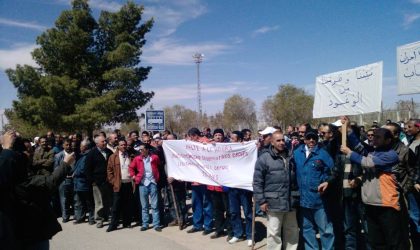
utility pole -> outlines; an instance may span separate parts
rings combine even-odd
[[[204,55],[200,53],[197,53],[193,55],[194,62],[196,63],[197,67],[197,95],[198,107],[198,111],[197,126],[199,126],[202,118],[202,107],[201,94],[200,75],[200,63],[203,61]]]

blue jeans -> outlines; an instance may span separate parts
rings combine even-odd
[[[65,178],[63,181],[59,186],[59,193],[60,203],[62,215],[62,219],[64,219],[68,220],[70,217],[70,207],[72,206],[73,202],[73,183],[72,179]]]
[[[333,226],[331,221],[328,217],[324,209],[325,208],[314,209],[301,207],[301,216],[303,216],[303,236],[305,244],[305,250],[314,249],[319,249],[318,242],[316,238],[316,228],[319,231],[321,240],[322,249],[334,249],[334,239]]]
[[[353,249],[364,249],[369,250],[370,248],[367,241],[367,226],[366,221],[364,217],[363,205],[360,199],[356,199],[345,197],[343,200],[344,218],[343,222],[344,226],[344,249],[352,250]],[[363,235],[361,232],[362,227],[365,233]]]
[[[201,185],[195,186],[191,186],[192,190],[192,199],[193,221],[193,228],[198,229],[202,229],[203,225],[205,230],[211,230],[213,225],[212,224],[213,218],[212,205],[209,192],[207,189],[206,185]]]
[[[152,210],[153,226],[154,228],[159,227],[160,227],[160,220],[158,204],[158,194],[157,185],[153,183],[151,183],[147,186],[141,185],[139,187],[139,192],[140,200],[142,207],[142,226],[148,228],[149,224],[149,195],[150,197],[150,205]]]
[[[418,191],[413,191],[408,193],[407,193],[406,197],[408,202],[408,208],[410,223],[410,229],[411,239],[413,247],[413,249],[420,249],[420,194],[416,192]]]
[[[95,214],[94,209],[95,211],[92,191],[75,191],[74,198],[74,218],[75,220],[80,222],[85,220],[86,213],[90,213],[88,218],[89,222],[95,222]]]
[[[243,230],[241,217],[241,206],[243,207],[246,225],[245,228],[246,233],[246,237],[249,241],[252,237],[252,192],[246,190],[234,188],[230,188],[228,193],[229,201],[229,207],[231,215],[231,223],[233,231],[234,237],[241,238],[243,234]]]

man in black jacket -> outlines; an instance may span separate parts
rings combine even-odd
[[[50,197],[52,192],[65,177],[70,170],[70,166],[75,159],[73,154],[66,156],[60,166],[50,175],[36,175],[28,176],[26,168],[25,156],[22,152],[16,145],[15,140],[16,136],[14,132],[6,132],[3,137],[2,144],[3,149],[0,154],[0,195],[1,199],[0,208],[0,247],[3,249],[49,249],[49,241],[57,232],[61,231],[61,227],[50,204]]]
[[[17,245],[15,230],[15,219],[16,212],[14,209],[14,204],[15,198],[13,194],[15,185],[20,181],[24,180],[26,175],[26,170],[23,174],[19,174],[16,170],[25,168],[24,166],[19,168],[15,167],[16,163],[14,159],[14,153],[11,149],[15,139],[15,134],[10,131],[4,134],[0,147],[1,150],[0,155],[0,195],[1,199],[0,206],[0,237],[1,247],[8,249],[13,249],[17,247]]]
[[[408,159],[409,165],[414,166],[415,173],[412,177],[414,188],[407,193],[407,198],[409,206],[410,224],[410,236],[412,243],[413,249],[420,249],[420,119],[410,119],[407,124],[407,135],[411,137],[412,140],[409,145],[409,154]]]
[[[103,222],[108,220],[110,213],[110,209],[112,205],[112,189],[110,185],[107,181],[107,163],[109,158],[112,153],[113,152],[106,147],[105,136],[100,135],[94,138],[96,147],[89,152],[86,159],[87,179],[92,183],[92,187],[94,199],[95,207],[95,220],[97,220],[97,228],[103,228]]]
[[[390,130],[393,136],[392,143],[391,141],[392,149],[398,154],[399,160],[399,164],[395,165],[393,171],[399,183],[403,190],[405,195],[410,191],[414,190],[414,180],[416,173],[416,169],[414,164],[409,164],[408,160],[409,154],[409,149],[404,143],[400,141],[399,137],[401,132],[402,132],[402,128],[396,123],[391,122],[384,126],[386,129]]]
[[[287,247],[284,249],[296,249],[298,242],[298,229],[296,217],[296,213],[294,209],[298,203],[296,196],[298,195],[297,190],[297,186],[295,174],[295,168],[290,155],[286,147],[284,136],[281,132],[277,131],[272,134],[271,147],[259,157],[256,163],[253,181],[254,197],[256,204],[260,206],[261,210],[267,213],[268,217],[267,232],[267,249],[281,249],[282,242],[281,235],[283,230],[283,237]]]

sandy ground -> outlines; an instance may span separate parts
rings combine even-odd
[[[71,221],[64,224],[62,222],[63,231],[57,234],[50,242],[50,248],[54,250],[95,249],[107,250],[116,249],[148,249],[177,250],[198,249],[202,250],[211,249],[230,249],[234,250],[241,249],[250,249],[245,241],[238,242],[234,244],[230,244],[226,241],[226,237],[215,239],[210,239],[210,235],[204,236],[199,232],[191,234],[185,233],[191,226],[181,231],[176,227],[169,227],[163,228],[162,232],[157,232],[152,229],[142,232],[137,225],[131,229],[124,229],[120,226],[118,230],[108,233],[106,231],[107,225],[100,229],[86,223],[75,225]],[[262,218],[257,218],[256,223],[256,232],[257,232],[255,249],[265,249],[265,241],[266,229],[264,224],[266,220]]]

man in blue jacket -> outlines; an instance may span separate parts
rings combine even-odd
[[[65,223],[69,221],[70,216],[71,212],[70,207],[73,206],[73,186],[72,173],[70,172],[59,186],[58,191],[59,189],[59,196],[62,215],[62,222]],[[63,146],[63,150],[54,156],[54,169],[58,168],[62,163],[65,156],[72,153],[71,143],[71,139],[65,139],[62,145]]]
[[[334,249],[334,239],[333,226],[331,221],[325,210],[325,204],[326,200],[323,194],[327,189],[329,184],[332,180],[331,173],[334,164],[332,159],[328,153],[318,145],[318,135],[316,131],[309,130],[305,132],[304,140],[304,144],[300,146],[293,152],[296,165],[297,180],[300,192],[300,210],[302,218],[302,226],[305,249],[319,249],[318,243],[316,237],[316,228],[320,232],[322,249]]]
[[[87,156],[89,152],[89,146],[90,142],[87,140],[83,140],[80,145],[80,150],[81,154],[75,165],[74,170],[73,177],[74,189],[75,219],[74,224],[84,223],[87,211],[89,214],[89,224],[91,225],[95,224],[94,213],[94,203],[92,189],[92,184],[89,180],[87,176],[86,161]]]

